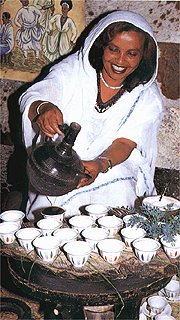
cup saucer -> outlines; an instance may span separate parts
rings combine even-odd
[[[158,293],[159,296],[161,296],[165,297],[168,302],[174,302],[172,303],[179,302],[180,300],[180,295],[176,298],[168,298],[165,293],[164,288],[162,288]]]
[[[143,312],[142,307],[141,305],[139,312],[139,320],[147,320],[147,318],[145,314]]]
[[[152,315],[149,310],[145,307],[147,307],[147,302],[145,301],[142,306],[142,311],[144,314],[145,315],[149,317],[150,317],[157,315],[153,313]],[[168,303],[164,310],[161,314],[163,314],[170,315],[172,310],[170,305]]]

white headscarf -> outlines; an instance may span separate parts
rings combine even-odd
[[[85,71],[88,72],[89,66],[90,65],[88,57],[90,49],[97,38],[104,30],[108,26],[113,23],[120,22],[126,22],[130,23],[144,31],[150,35],[153,39],[155,43],[157,48],[156,67],[155,71],[152,77],[149,82],[145,85],[145,87],[149,86],[155,79],[157,75],[158,67],[158,48],[156,39],[152,29],[149,24],[144,17],[139,14],[133,12],[127,11],[115,11],[111,13],[110,13],[99,21],[93,28],[90,32],[85,41],[84,47],[83,50],[83,58]]]

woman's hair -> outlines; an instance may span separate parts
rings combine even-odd
[[[118,23],[113,23],[106,28],[99,36],[95,41],[92,46],[89,53],[89,59],[90,63],[94,69],[98,72],[103,69],[103,63],[102,59],[104,52],[104,48],[108,45],[111,40],[113,40],[118,33],[133,31],[143,34],[145,38],[143,55],[139,64],[137,68],[129,75],[127,77],[124,82],[124,86],[126,90],[130,92],[133,89],[140,84],[145,84],[151,79],[156,67],[156,46],[154,40],[145,32],[139,28],[130,23],[126,22],[116,22]]]
[[[61,7],[63,4],[68,4],[69,8],[69,11],[72,9],[73,5],[71,0],[62,0],[60,3]]]

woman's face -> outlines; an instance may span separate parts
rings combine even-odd
[[[119,86],[123,83],[127,76],[133,72],[138,66],[142,57],[143,53],[145,37],[141,34],[134,31],[129,31],[127,32],[123,31],[122,33],[118,33],[113,40],[111,40],[104,50],[104,53],[102,58],[103,62],[103,68],[102,72],[105,80],[109,85],[114,86]]]
[[[65,4],[63,4],[62,7],[62,13],[63,17],[67,17],[67,16],[69,9],[67,5]]]

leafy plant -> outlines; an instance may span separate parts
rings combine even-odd
[[[144,205],[140,206],[139,210],[135,209],[132,212],[132,216],[129,221],[128,225],[131,226],[135,226],[142,228],[146,231],[148,237],[155,239],[159,239],[163,237],[165,241],[174,243],[173,242],[175,241],[175,236],[180,233],[180,216],[179,214],[175,216],[169,214],[172,206],[171,204],[164,208],[164,212],[157,207],[153,207],[146,205]],[[178,210],[179,212],[180,214],[180,210]]]

